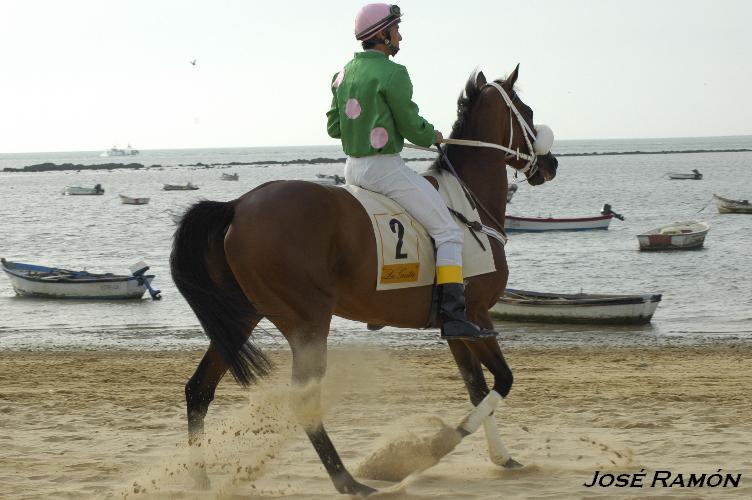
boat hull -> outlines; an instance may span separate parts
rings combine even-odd
[[[702,174],[696,174],[674,173],[668,173],[669,179],[676,180],[700,180],[703,178]]]
[[[2,259],[2,268],[8,277],[16,295],[27,297],[66,299],[140,299],[147,290],[146,284],[151,284],[155,275],[136,275],[94,274],[83,271],[72,271],[37,265],[10,262]],[[145,269],[149,269],[143,263],[139,263]]]
[[[146,197],[140,198],[134,198],[122,195],[119,195],[122,204],[135,205],[144,205],[149,203],[150,198]]]
[[[109,300],[120,299],[140,299],[146,291],[146,287],[134,277],[120,280],[83,282],[79,283],[57,282],[45,282],[41,280],[30,280],[6,271],[9,277],[12,286],[16,294],[20,296],[29,297],[63,299],[105,299]],[[147,277],[150,284],[153,277]]]
[[[493,319],[505,321],[585,324],[646,324],[650,322],[661,299],[661,294],[631,295],[560,295],[521,291],[508,289],[504,296],[491,308],[490,314]]]
[[[733,200],[714,195],[715,202],[719,213],[725,214],[730,213],[752,214],[752,204],[745,200]]]
[[[675,223],[671,226],[667,226],[663,228],[657,228],[646,233],[637,235],[640,250],[646,251],[659,250],[683,250],[698,249],[702,247],[706,236],[710,228],[709,224],[703,223],[691,223]],[[666,232],[666,228],[671,228],[682,229],[682,232]]]
[[[534,218],[510,216],[506,216],[505,223],[505,230],[508,232],[532,232],[555,231],[574,231],[597,230],[607,230],[613,215],[607,215],[605,216],[579,218]]]
[[[92,195],[103,195],[105,190],[97,190],[94,188],[86,188],[73,186],[69,186],[64,189],[63,194],[71,196]]]

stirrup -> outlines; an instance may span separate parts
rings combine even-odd
[[[444,322],[441,328],[441,338],[449,340],[453,339],[474,341],[483,340],[496,337],[498,332],[491,330],[481,328],[468,321],[456,320]],[[447,323],[461,323],[465,328],[458,328],[456,332],[447,334],[445,327]],[[470,328],[466,328],[469,324]]]

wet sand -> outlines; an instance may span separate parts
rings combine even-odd
[[[511,395],[496,412],[502,435],[513,456],[526,467],[508,471],[489,462],[482,431],[465,439],[437,465],[400,483],[363,479],[368,485],[395,490],[387,498],[560,498],[617,497],[752,498],[752,348],[745,346],[686,348],[581,348],[509,349],[504,352],[517,377]],[[206,459],[212,486],[208,491],[196,490],[188,477],[183,384],[192,373],[202,352],[0,352],[0,497],[12,500],[26,498],[334,498],[338,497],[314,451],[289,411],[289,355],[285,350],[270,353],[277,367],[270,380],[251,390],[240,389],[229,376],[221,383],[207,419]],[[369,455],[410,437],[430,436],[441,422],[457,424],[471,407],[448,350],[379,350],[347,348],[330,351],[329,373],[324,386],[327,428],[348,468],[354,472]],[[649,487],[656,469],[679,474],[715,474],[743,474],[739,488]],[[642,488],[586,488],[596,470],[611,474],[638,473],[642,468],[647,475]]]

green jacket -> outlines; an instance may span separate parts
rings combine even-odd
[[[412,100],[412,85],[406,68],[392,61],[382,52],[370,50],[358,53],[332,81],[333,100],[328,114],[327,133],[334,138],[341,138],[344,151],[348,156],[359,157],[381,154],[395,154],[402,150],[405,138],[415,144],[426,147],[432,145],[436,139],[434,126],[420,116],[418,107]]]

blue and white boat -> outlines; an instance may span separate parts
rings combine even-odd
[[[130,267],[132,275],[118,275],[110,273],[96,274],[85,271],[75,271],[38,265],[7,261],[0,258],[3,269],[8,276],[12,286],[17,295],[27,297],[52,298],[91,299],[140,299],[148,289],[152,299],[156,300],[160,298],[160,291],[153,289],[150,285],[155,276],[145,274],[148,268],[142,261]]]

